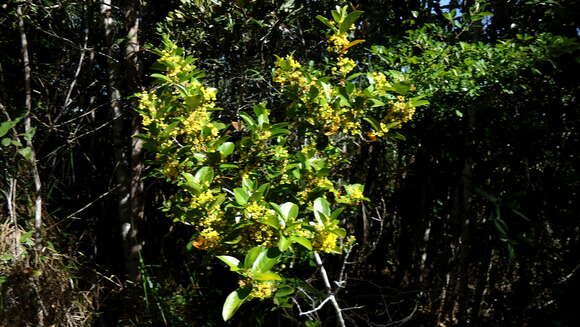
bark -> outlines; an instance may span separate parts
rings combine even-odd
[[[31,136],[26,138],[26,144],[30,151],[30,160],[34,184],[34,204],[35,248],[38,252],[42,250],[42,197],[41,190],[42,186],[37,164],[35,150],[32,141],[32,134],[33,130],[31,121],[32,101],[31,74],[31,69],[28,48],[28,44],[25,26],[22,4],[19,4],[17,8],[18,22],[21,44],[21,52],[24,69],[25,102],[26,114],[24,119],[25,133]]]
[[[110,99],[110,109],[113,122],[112,125],[112,139],[115,162],[115,179],[117,184],[118,196],[118,217],[121,227],[121,235],[123,251],[125,255],[125,272],[128,280],[137,280],[137,275],[138,269],[134,264],[126,255],[131,252],[131,245],[128,241],[133,233],[131,221],[130,180],[130,171],[127,144],[125,144],[126,136],[124,125],[124,118],[121,106],[121,70],[119,58],[120,56],[119,46],[115,43],[116,31],[116,23],[112,10],[112,0],[103,0],[100,7],[100,10],[103,21],[103,27],[108,48],[107,53],[108,90]]]
[[[25,102],[26,113],[24,119],[26,139],[26,145],[29,150],[29,158],[34,185],[34,224],[35,246],[36,253],[35,258],[38,263],[42,249],[42,221],[43,217],[42,208],[42,186],[37,164],[35,150],[32,141],[33,128],[31,122],[32,102],[31,69],[27,37],[24,19],[23,6],[22,2],[17,5],[18,26],[21,42],[21,52],[24,76]],[[32,284],[35,288],[38,302],[38,306],[36,314],[37,322],[37,326],[45,326],[44,319],[46,310],[38,288],[39,281],[37,277],[33,277]]]
[[[144,216],[144,186],[141,178],[144,166],[143,161],[143,142],[140,138],[133,137],[131,143],[131,169],[130,192],[131,201],[130,205],[131,211],[130,231],[125,241],[129,246],[129,250],[126,254],[127,258],[127,269],[130,273],[130,279],[136,281],[140,279],[138,267],[139,259],[139,254],[143,245],[139,240],[139,225],[143,222]],[[140,46],[138,37],[140,25],[140,2],[135,0],[129,0],[126,5],[125,12],[125,20],[128,25],[127,43],[125,49],[125,61],[127,69],[126,74],[128,90],[131,94],[140,90],[141,84],[141,68],[139,60],[139,56]],[[141,134],[140,128],[141,122],[138,115],[133,114],[132,125],[132,136]]]

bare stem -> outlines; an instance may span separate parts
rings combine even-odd
[[[342,327],[346,327],[344,319],[342,314],[342,310],[339,305],[336,299],[329,280],[328,275],[324,267],[319,253],[315,251],[314,254],[315,260],[320,270],[320,272],[326,288],[329,294],[328,298],[323,302],[323,303],[329,300],[334,306],[339,324]]]

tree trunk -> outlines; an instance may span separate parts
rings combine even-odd
[[[138,267],[139,261],[139,256],[142,246],[138,236],[139,227],[144,218],[144,207],[143,194],[144,186],[141,177],[144,165],[143,162],[143,140],[133,137],[131,143],[131,169],[130,192],[131,204],[130,202],[131,217],[129,233],[125,241],[129,246],[129,250],[126,254],[126,267],[131,280],[136,281],[140,279]],[[125,61],[127,69],[126,74],[128,92],[133,93],[139,91],[141,87],[141,68],[138,55],[140,50],[140,46],[138,37],[140,25],[140,1],[134,0],[128,0],[125,9],[125,21],[128,26],[127,41],[125,49]],[[141,133],[140,129],[141,123],[140,116],[133,113],[131,130],[133,136]]]
[[[28,43],[25,26],[23,10],[23,4],[22,2],[17,5],[18,24],[21,43],[21,52],[24,69],[25,106],[26,112],[24,119],[26,147],[23,150],[29,149],[24,156],[31,163],[31,169],[34,185],[34,218],[35,252],[34,257],[37,263],[40,263],[40,255],[43,248],[42,241],[42,203],[43,201],[41,192],[42,186],[37,164],[35,151],[32,139],[34,132],[31,121],[32,103],[31,68],[28,47]],[[32,285],[36,292],[38,302],[38,306],[36,314],[37,322],[37,326],[44,326],[45,308],[38,286],[40,284],[39,277],[32,277]]]
[[[124,125],[124,118],[121,106],[121,83],[120,55],[120,49],[118,45],[115,41],[116,35],[116,22],[112,10],[113,9],[111,0],[103,0],[100,9],[103,21],[103,25],[108,49],[107,51],[108,59],[107,63],[108,83],[108,91],[110,99],[110,105],[112,120],[112,139],[115,163],[115,177],[118,188],[118,217],[121,227],[121,237],[125,263],[125,268],[126,278],[133,281],[137,280],[137,268],[127,255],[131,251],[130,236],[135,232],[132,230],[131,215],[130,170],[126,139],[126,135]]]

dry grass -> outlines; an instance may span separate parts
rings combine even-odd
[[[25,234],[23,230],[10,224],[0,224],[0,326],[14,327],[25,326],[53,326],[72,327],[89,326],[94,317],[98,293],[98,285],[92,285],[87,289],[82,289],[77,283],[78,265],[74,259],[47,248],[39,255],[34,254],[32,248],[21,242],[21,237]]]

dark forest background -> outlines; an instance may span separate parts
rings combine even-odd
[[[303,61],[320,58],[326,46],[323,26],[314,16],[326,15],[342,1],[287,0],[75,1],[26,0],[0,2],[0,326],[331,326],[336,324],[331,308],[320,310],[312,321],[292,308],[273,310],[269,301],[247,305],[226,325],[220,318],[224,298],[236,285],[235,276],[190,245],[191,227],[172,223],[159,209],[167,186],[147,176],[150,155],[132,135],[140,132],[133,93],[150,88],[149,76],[156,57],[149,49],[159,47],[164,32],[196,58],[209,84],[217,88],[221,119],[235,119],[238,112],[266,99],[272,108],[284,105],[270,79],[276,56],[292,53]],[[384,142],[362,142],[353,157],[349,179],[365,181],[366,196],[371,199],[350,215],[347,227],[359,240],[347,263],[347,285],[337,296],[343,307],[358,307],[345,313],[348,326],[577,326],[580,283],[580,116],[579,95],[580,49],[578,45],[580,3],[573,0],[456,0],[444,1],[418,0],[355,1],[350,5],[364,12],[354,34],[367,41],[358,48],[379,44],[370,55],[358,50],[352,56],[373,68],[406,71],[431,104],[420,108],[413,120]],[[338,275],[343,265],[343,256],[326,256],[325,263],[330,275]],[[314,266],[302,276],[313,285],[319,285]]]

